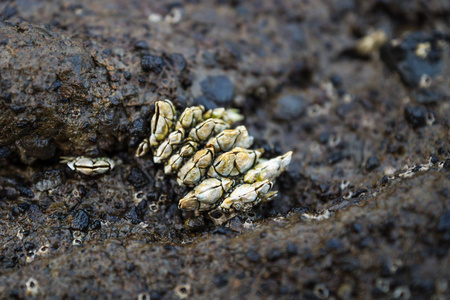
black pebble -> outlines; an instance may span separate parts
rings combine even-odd
[[[140,169],[136,167],[132,167],[131,171],[127,178],[127,181],[135,187],[138,188],[142,187],[148,184],[148,180],[147,180],[145,175]]]
[[[134,43],[134,48],[138,50],[148,50],[149,48],[149,47],[146,41],[142,40],[139,40]]]
[[[437,226],[437,230],[442,232],[445,231],[450,231],[450,211],[447,211],[441,215]]]
[[[281,258],[282,256],[282,252],[279,250],[275,248],[271,248],[266,255],[267,260],[271,261],[275,261]]]
[[[260,254],[254,250],[248,250],[250,251],[246,252],[246,256],[248,260],[252,262],[256,262],[260,261]]]
[[[234,94],[234,87],[232,83],[229,78],[223,75],[217,76],[208,76],[207,78],[200,82],[201,89],[205,97],[210,100],[216,103],[218,106],[223,107],[231,106],[231,102],[233,98]]]
[[[365,167],[366,171],[370,172],[371,171],[379,167],[380,163],[377,157],[376,156],[372,156],[367,159]]]
[[[285,120],[285,121],[294,119],[299,117],[303,114],[305,110],[307,105],[301,96],[293,95],[285,95],[278,100],[278,104],[276,114],[277,118],[281,120]]]
[[[157,74],[161,73],[162,70],[164,66],[164,62],[162,58],[158,56],[152,55],[147,55],[142,57],[141,63],[142,69],[146,72],[150,72],[150,71]]]
[[[426,109],[422,107],[417,107],[409,106],[405,108],[404,113],[405,118],[407,122],[411,124],[413,128],[418,128],[426,125]]]
[[[127,71],[123,73],[123,75],[126,80],[130,80],[131,78],[131,73],[128,71]]]
[[[85,231],[88,229],[90,219],[87,213],[83,210],[79,210],[74,214],[72,224],[72,228],[76,230]]]

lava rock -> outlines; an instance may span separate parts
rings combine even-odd
[[[142,40],[139,40],[134,43],[134,48],[138,50],[148,50],[149,48],[148,43],[146,41]]]
[[[174,65],[179,72],[181,72],[185,70],[187,65],[187,63],[183,55],[179,53],[172,53],[169,58],[170,62]]]
[[[447,211],[441,215],[437,226],[437,230],[442,232],[446,231],[450,231],[450,211]]]
[[[232,82],[231,82],[229,78],[223,75],[217,76],[208,76],[207,78],[200,82],[201,89],[205,97],[221,107],[226,107],[230,106],[234,95],[234,86]]]
[[[426,125],[426,109],[422,107],[417,107],[409,106],[405,108],[404,113],[405,118],[407,122],[411,124],[413,128],[417,128],[422,127]]]
[[[372,156],[367,159],[365,167],[366,171],[370,172],[379,167],[380,163],[377,157],[376,156]]]
[[[276,117],[280,119],[286,121],[294,119],[300,117],[304,112],[306,108],[307,104],[301,96],[293,95],[286,95],[281,97],[278,101]]]
[[[52,138],[48,139],[41,138],[38,134],[33,136],[25,137],[21,139],[17,142],[17,146],[23,151],[25,155],[35,158],[43,160],[49,159],[53,157],[56,149],[56,146]]]
[[[72,226],[71,226],[74,230],[85,231],[89,228],[89,225],[90,219],[87,213],[83,210],[78,210],[74,215],[73,217]]]
[[[148,184],[148,181],[145,175],[140,169],[136,167],[132,167],[131,171],[128,177],[127,176],[127,181],[135,187],[138,188],[140,188]]]
[[[389,68],[398,72],[404,84],[408,86],[415,87],[419,86],[422,75],[426,74],[432,77],[440,73],[443,65],[442,58],[442,51],[438,44],[440,40],[439,34],[428,36],[421,32],[414,32],[403,39],[400,44],[386,43],[381,49],[381,57],[384,62]]]
[[[446,97],[442,93],[428,89],[419,89],[418,91],[413,94],[413,96],[418,103],[426,105],[434,105],[439,103],[443,101]]]
[[[143,71],[148,72],[152,72],[156,74],[157,74],[161,73],[164,66],[164,62],[162,58],[158,56],[154,55],[146,55],[142,57],[141,64]]]

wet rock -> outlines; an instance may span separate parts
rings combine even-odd
[[[212,109],[218,108],[219,106],[213,101],[203,96],[202,96],[195,98],[193,103],[195,104],[193,105],[203,105],[207,110]]]
[[[72,226],[71,226],[74,230],[85,231],[89,228],[89,224],[90,220],[89,215],[83,210],[78,210],[73,216]]]
[[[138,188],[142,187],[148,184],[148,181],[144,173],[137,167],[133,167],[132,166],[131,171],[127,178],[127,181],[135,187]]]
[[[169,62],[174,65],[176,69],[180,72],[184,71],[186,69],[187,63],[183,55],[179,53],[174,53],[169,56]]]
[[[276,114],[276,118],[286,121],[291,120],[299,117],[303,114],[306,108],[307,104],[301,96],[295,95],[284,95],[278,100]]]
[[[231,82],[229,78],[223,75],[216,76],[208,76],[207,78],[200,82],[201,89],[203,94],[208,100],[212,101],[220,107],[227,107],[231,106],[231,104],[234,94],[234,86],[232,82]]]
[[[209,51],[206,51],[202,53],[202,62],[205,67],[212,68],[216,66],[216,59],[214,53],[213,53]]]
[[[437,230],[442,232],[446,231],[450,231],[450,211],[447,211],[441,215],[438,222],[437,229]]]
[[[266,255],[267,260],[270,261],[275,261],[281,258],[283,254],[281,251],[275,248],[271,248]]]
[[[425,105],[435,105],[445,100],[446,98],[447,97],[438,91],[436,91],[429,89],[418,89],[413,95],[413,96],[418,103]]]
[[[27,137],[21,139],[17,142],[17,146],[22,150],[25,155],[31,157],[39,159],[44,160],[52,158],[56,150],[56,146],[53,139],[44,139],[38,135]]]
[[[374,170],[380,166],[380,163],[377,157],[376,156],[372,156],[367,159],[365,167],[366,171],[368,171],[369,172]]]
[[[0,147],[0,158],[6,158],[10,156],[11,154],[11,152],[8,147]]]
[[[148,72],[152,72],[156,74],[157,74],[161,73],[164,66],[164,62],[162,58],[158,56],[154,55],[146,55],[142,57],[141,64],[143,71]]]
[[[443,63],[442,60],[442,49],[438,46],[441,34],[427,35],[421,32],[414,32],[405,37],[399,44],[391,42],[382,47],[381,52],[381,57],[382,59],[388,67],[398,72],[402,80],[405,85],[415,87],[419,86],[423,75],[427,75],[433,77],[441,72]]]
[[[427,113],[426,109],[422,107],[413,106],[409,106],[405,108],[404,113],[405,119],[411,124],[413,128],[417,128],[422,127],[426,125],[426,113]]]
[[[257,251],[253,250],[250,250],[245,254],[248,260],[252,262],[256,262],[255,263],[260,261],[261,256],[260,255]]]
[[[134,48],[138,50],[148,50],[149,48],[148,43],[144,40],[139,40],[134,43]]]
[[[62,171],[60,169],[57,169],[53,170],[49,170],[44,172],[44,174],[38,174],[34,180],[36,181],[36,182],[35,186],[38,191],[44,191],[52,189],[58,186],[63,183],[64,179],[64,175]]]

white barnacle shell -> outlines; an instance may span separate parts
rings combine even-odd
[[[208,178],[200,183],[195,189],[190,192],[183,198],[179,202],[179,208],[183,210],[187,210],[191,211],[196,210],[201,211],[210,210],[231,187],[235,181],[227,178]]]
[[[230,127],[229,126],[228,124],[222,120],[218,119],[207,119],[193,128],[189,133],[189,137],[193,139],[194,141],[201,142],[207,141],[208,139],[214,135],[216,135],[221,132]]]
[[[67,163],[68,167],[73,170],[82,173],[86,175],[93,175],[91,176],[103,174],[113,169],[115,165],[114,160],[107,158],[90,158],[81,156],[76,158],[70,157],[61,157],[62,160],[61,163]]]
[[[283,155],[275,158],[258,163],[255,167],[247,172],[244,177],[244,182],[248,183],[252,183],[257,181],[261,181],[268,180],[272,181],[288,168],[288,166],[290,163],[292,155],[292,150]]]
[[[161,163],[169,158],[177,147],[178,147],[183,143],[184,135],[185,137],[185,132],[183,128],[180,128],[175,131],[169,134],[168,138],[161,144],[159,145],[154,154],[154,155],[153,159],[155,163]]]
[[[208,110],[203,116],[204,119],[214,118],[217,119],[221,119],[227,123],[231,125],[232,124],[243,120],[245,118],[239,112],[239,110],[235,109],[215,108],[217,109]]]
[[[228,197],[224,199],[220,206],[223,209],[228,210],[232,208],[239,210],[245,210],[249,209],[260,202],[265,196],[273,197],[273,194],[269,194],[270,191],[273,185],[272,181],[267,180],[260,182],[256,182],[252,184],[244,184],[238,185]]]
[[[179,185],[184,186],[192,186],[198,183],[206,173],[206,169],[210,166],[213,160],[214,156],[214,152],[213,148],[205,148],[195,153],[194,157],[189,160],[179,171],[177,177],[177,181]]]
[[[195,106],[186,108],[181,115],[176,124],[176,128],[177,130],[181,128],[188,130],[195,126],[197,124],[203,121],[203,114],[205,110],[204,106],[200,105],[199,106]]]
[[[149,142],[151,146],[155,147],[159,145],[161,141],[165,139],[170,132],[176,120],[176,112],[174,107],[171,101],[166,99],[162,101],[157,101],[155,104],[155,112],[151,120],[151,134],[149,138]]]
[[[208,176],[213,177],[218,177],[235,176],[243,174],[253,167],[263,152],[263,149],[255,150],[249,150],[241,147],[237,147],[232,150],[224,153],[215,159],[213,165],[209,168],[208,172]]]
[[[164,168],[165,174],[171,174],[175,172],[180,169],[185,159],[192,156],[198,148],[199,144],[191,139],[189,138],[187,139],[186,139],[182,147],[175,153],[170,157]]]
[[[145,155],[149,152],[150,148],[149,139],[147,138],[140,143],[136,151],[136,157],[141,157]]]
[[[247,130],[245,126],[239,126],[234,129],[228,129],[221,132],[217,136],[213,137],[207,142],[206,147],[214,147],[215,152],[220,152],[220,151],[224,152],[229,150],[235,147],[239,147],[246,148],[250,147],[253,142],[253,137],[249,136]]]

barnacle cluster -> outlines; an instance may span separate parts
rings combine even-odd
[[[243,116],[235,109],[229,109],[219,108],[206,111],[203,106],[194,106],[186,108],[177,119],[177,113],[171,101],[166,99],[155,103],[155,112],[151,120],[151,129],[150,136],[141,143],[136,152],[136,157],[142,157],[152,150],[154,163],[164,163],[164,170],[167,175],[177,173],[177,181],[179,185],[193,188],[179,202],[179,208],[188,211],[209,211],[216,208],[226,211],[246,211],[261,202],[268,201],[276,195],[277,191],[271,191],[275,178],[288,168],[291,158],[292,152],[268,160],[260,158],[263,153],[262,149],[252,150],[248,149],[253,143],[253,137],[249,135],[245,126],[239,126],[230,130],[230,126],[236,122],[243,120]]]

